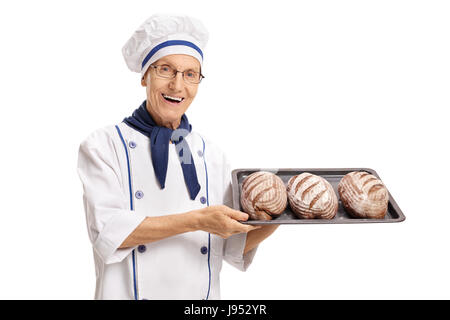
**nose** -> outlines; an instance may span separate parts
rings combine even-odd
[[[181,91],[183,87],[184,83],[183,76],[182,72],[177,72],[176,76],[172,79],[171,80],[169,84],[169,88],[175,91]]]

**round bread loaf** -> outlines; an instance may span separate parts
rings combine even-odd
[[[331,185],[328,181],[321,177],[310,173],[304,172],[304,173],[291,177],[288,182],[287,189],[289,203],[292,210],[298,218],[316,219],[314,218],[325,219],[331,219],[335,217],[338,207],[338,202],[337,197]]]
[[[272,173],[263,171],[259,171],[253,173],[246,177],[242,183],[242,188],[240,200],[242,208],[249,215],[251,220],[270,220],[275,217],[277,217],[282,213],[283,213],[287,205],[287,199],[286,188],[282,180],[276,175]]]
[[[355,171],[347,174],[342,178],[338,185],[338,192],[344,209],[352,216],[358,218],[384,218],[387,211],[389,196],[387,189],[379,179],[370,173],[359,171]]]

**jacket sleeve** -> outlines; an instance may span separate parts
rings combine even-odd
[[[246,271],[252,262],[255,255],[258,247],[255,248],[243,255],[247,237],[247,233],[241,233],[232,236],[226,239],[224,245],[224,260],[228,263],[236,268],[241,271]],[[223,203],[229,207],[233,208],[231,166],[226,157],[224,155],[224,174],[223,172],[224,192]]]
[[[83,199],[89,238],[95,251],[106,264],[116,263],[121,261],[130,254],[133,248],[118,248],[121,244],[136,227],[144,220],[145,216],[137,214],[130,210],[130,195],[124,191],[118,157],[112,140],[106,131],[99,130],[90,135],[86,140],[82,142],[79,149],[78,166],[77,170],[83,186]]]

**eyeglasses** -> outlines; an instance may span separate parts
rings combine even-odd
[[[193,70],[191,70],[179,71],[175,69],[168,65],[149,65],[156,70],[156,74],[162,78],[171,79],[172,79],[176,77],[177,73],[182,73],[183,78],[185,82],[193,84],[199,84],[203,78],[205,78],[202,74]]]

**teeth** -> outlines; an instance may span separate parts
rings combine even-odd
[[[167,95],[163,94],[163,97],[166,98],[180,102],[184,99],[180,97],[174,97]]]

